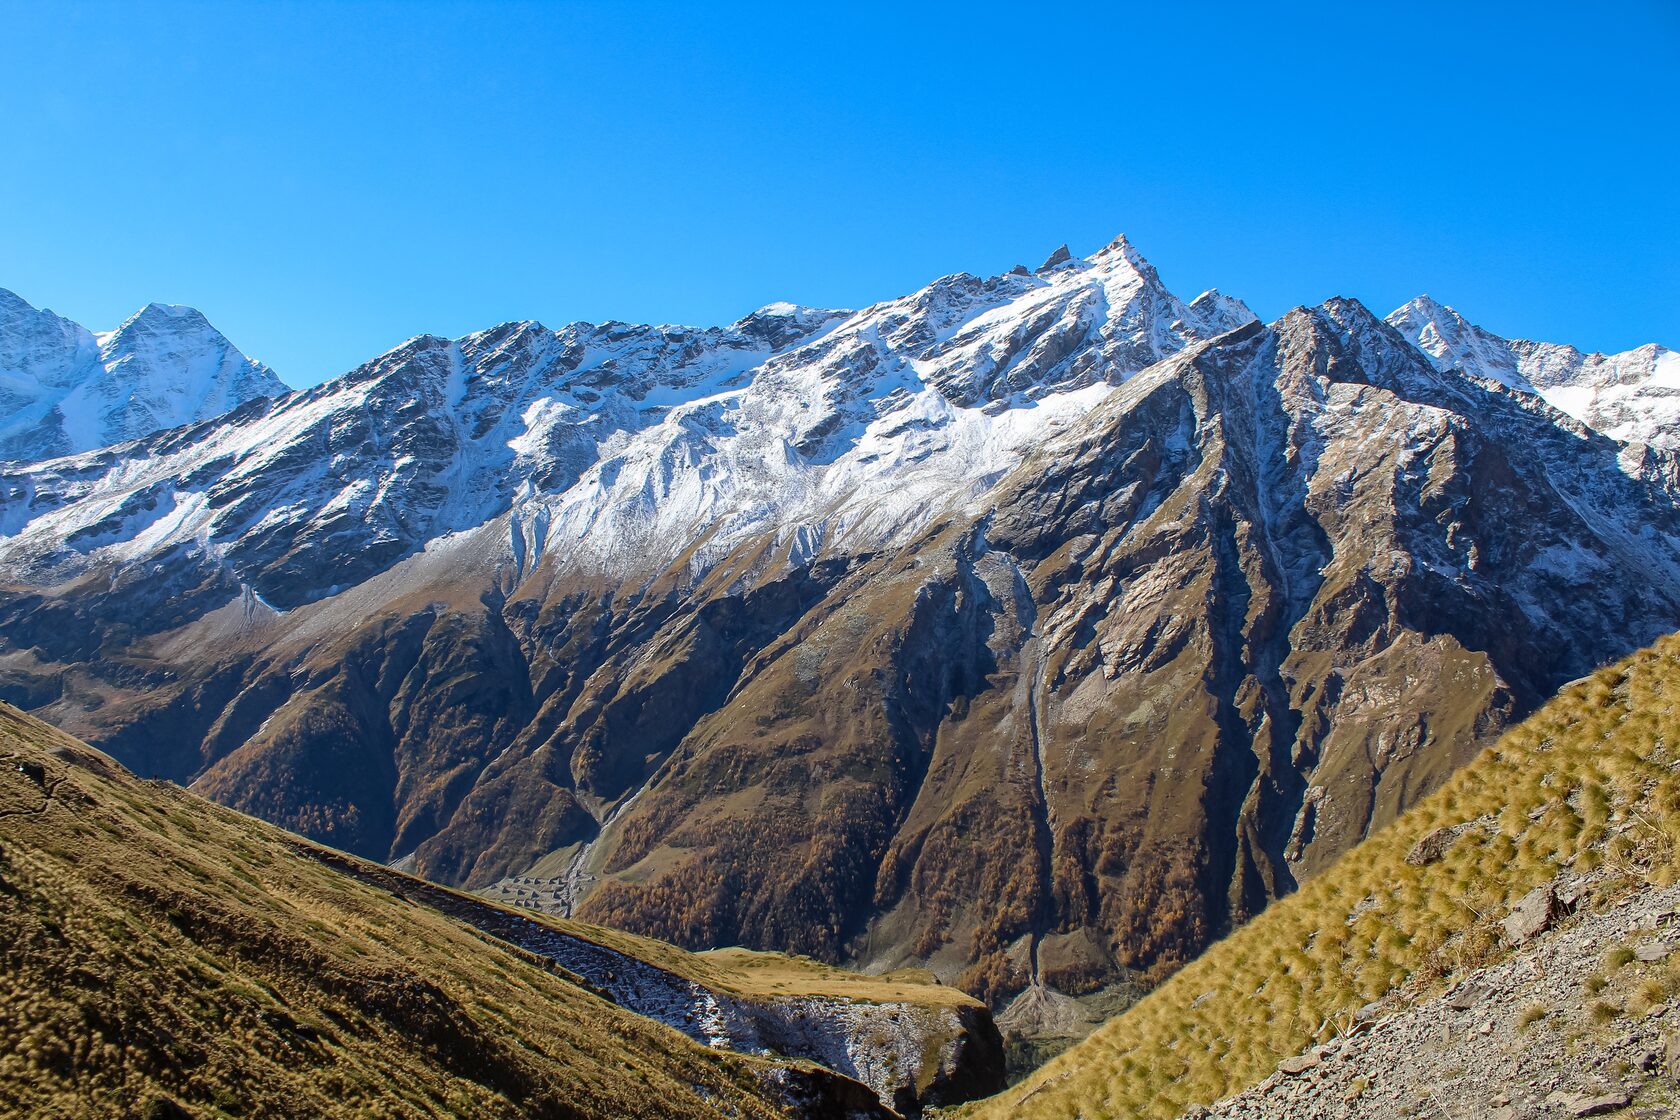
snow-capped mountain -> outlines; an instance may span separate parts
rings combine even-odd
[[[151,303],[111,331],[96,334],[47,310],[38,310],[10,291],[0,289],[0,459],[35,460],[92,450],[222,414],[252,399],[285,393],[286,388],[269,368],[244,356],[194,308]]]
[[[1433,356],[1354,301],[1335,299],[1261,325],[1241,302],[1213,291],[1183,302],[1123,238],[1085,259],[1060,249],[1036,270],[954,277],[855,312],[772,304],[726,327],[511,323],[454,340],[420,336],[336,380],[127,443],[0,472],[0,692],[151,772],[340,846],[475,888],[511,874],[544,879],[551,904],[697,946],[746,942],[887,967],[919,962],[994,1000],[1032,983],[1085,992],[1139,972],[1157,976],[1405,808],[1563,682],[1680,625],[1680,468],[1657,436],[1632,446],[1558,413],[1522,381]]]
[[[1558,410],[1615,439],[1674,450],[1680,449],[1680,353],[1654,343],[1616,354],[1584,353],[1570,345],[1501,338],[1471,323],[1453,309],[1423,294],[1392,312],[1387,319],[1442,368],[1455,367],[1541,397]]]
[[[102,562],[136,561],[167,547],[202,547],[268,602],[289,607],[377,573],[401,555],[509,514],[515,566],[528,567],[549,548],[607,571],[656,570],[685,554],[702,564],[767,531],[800,558],[841,537],[876,546],[981,493],[1017,463],[1024,446],[1085,413],[1111,386],[1162,357],[1254,319],[1241,302],[1210,291],[1187,305],[1166,291],[1153,268],[1122,238],[1084,261],[1060,252],[1035,273],[1022,268],[995,278],[952,275],[904,298],[850,313],[772,305],[724,329],[574,323],[555,332],[535,323],[511,323],[456,340],[418,337],[336,381],[239,414],[201,432],[158,434],[138,453],[104,453],[27,470],[12,479],[37,497],[0,515],[0,561],[64,576]]]

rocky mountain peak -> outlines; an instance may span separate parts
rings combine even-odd
[[[802,318],[814,313],[819,314],[834,314],[834,312],[826,312],[785,301],[774,301],[763,306],[744,318],[767,317],[796,318]]]
[[[8,315],[17,315],[25,313],[33,313],[37,310],[24,299],[8,289],[0,288],[0,313]]]
[[[11,291],[0,288],[0,393],[21,391],[25,383],[45,377],[48,384],[60,384],[68,379],[77,365],[91,359],[96,349],[95,337],[83,327],[47,309],[38,309]],[[7,424],[6,407],[0,403],[0,430]]]
[[[1063,243],[1050,254],[1037,270],[1041,273],[1058,267],[1067,263],[1074,258],[1067,243]]]
[[[1393,312],[1389,318],[1401,318],[1423,320],[1445,319],[1459,323],[1466,322],[1455,309],[1437,300],[1429,293],[1421,293]]]
[[[1153,266],[1122,232],[1087,259],[1093,263],[1118,259],[1124,261],[1139,271],[1153,272]]]
[[[1393,360],[1408,367],[1429,365],[1411,342],[1392,325],[1355,297],[1336,295],[1316,306],[1296,308],[1285,316],[1285,321],[1296,316],[1304,316],[1323,325],[1324,329],[1350,340],[1358,340],[1367,345],[1379,345],[1387,352],[1395,352]]]
[[[119,335],[135,331],[198,331],[212,334],[219,338],[223,337],[196,308],[184,305],[151,302],[129,317],[111,335]]]
[[[1217,288],[1204,291],[1188,304],[1192,328],[1198,330],[1200,337],[1209,337],[1258,320],[1257,316],[1241,299],[1223,294]]]
[[[1459,362],[1466,358],[1466,349],[1490,342],[1496,346],[1503,341],[1472,324],[1453,308],[1436,300],[1427,294],[1421,294],[1386,316],[1388,322],[1428,354],[1445,362]],[[1478,366],[1487,365],[1485,354]],[[1480,368],[1471,371],[1482,373]]]
[[[805,339],[827,326],[849,317],[853,311],[810,307],[782,301],[765,305],[731,325],[731,330],[759,338],[775,349],[780,349]]]
[[[113,330],[96,336],[109,374],[149,380],[158,391],[173,393],[204,393],[219,403],[230,381],[242,382],[235,396],[278,395],[287,389],[266,365],[247,358],[194,307],[153,302],[145,306]]]

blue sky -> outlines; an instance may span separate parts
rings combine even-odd
[[[1125,231],[1183,296],[1213,285],[1246,299],[1264,318],[1339,293],[1384,312],[1424,289],[1495,331],[1613,350],[1680,335],[1680,3],[1060,4],[1048,15],[1023,5],[479,4],[17,4],[0,0],[0,286],[101,330],[149,300],[190,303],[294,385],[321,381],[421,331],[455,335],[514,318],[724,323],[772,300],[852,307],[907,292],[944,273],[1034,265],[1063,240],[1083,254]]]

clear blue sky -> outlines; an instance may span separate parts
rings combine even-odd
[[[1680,337],[1680,2],[1219,4],[770,4],[22,4],[0,0],[0,285],[101,330],[149,300],[190,303],[294,385],[318,382],[422,331],[455,335],[514,318],[724,323],[772,300],[851,307],[907,292],[944,273],[1035,265],[1062,240],[1086,254],[1123,230],[1185,297],[1211,285],[1245,298],[1265,318],[1336,293],[1357,296],[1382,313],[1424,289],[1493,330],[1610,350]]]

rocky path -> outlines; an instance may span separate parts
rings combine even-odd
[[[48,779],[39,763],[9,757],[5,764],[15,769],[41,790],[41,800],[39,804],[29,804],[19,807],[0,805],[0,819],[16,816],[38,815],[44,812],[51,803],[64,779],[60,777]]]

